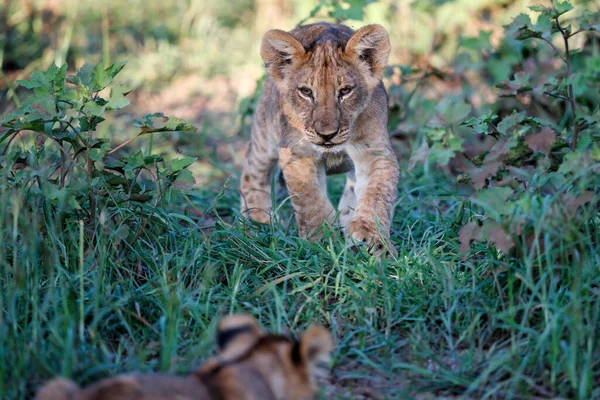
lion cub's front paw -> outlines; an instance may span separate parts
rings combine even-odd
[[[363,243],[369,246],[369,253],[373,255],[380,256],[390,253],[396,257],[397,253],[396,250],[391,242],[386,238],[381,236],[376,224],[367,220],[361,219],[355,219],[348,224],[347,228],[350,239],[355,242]]]
[[[258,223],[269,224],[271,220],[270,210],[271,208],[271,197],[266,191],[252,190],[246,191],[242,190],[241,210],[243,215]]]
[[[265,224],[270,224],[271,218],[269,213],[267,210],[259,209],[251,209],[245,211],[244,214],[250,217],[250,219],[258,223]]]
[[[350,238],[355,241],[364,243],[371,244],[379,238],[377,227],[373,222],[362,219],[354,219],[350,221],[347,227]]]

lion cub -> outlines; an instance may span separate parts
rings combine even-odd
[[[390,51],[388,32],[379,25],[365,26],[355,32],[347,26],[323,23],[298,27],[288,33],[280,30],[271,30],[263,36],[261,54],[268,73],[253,121],[250,145],[241,178],[242,210],[257,222],[266,223],[270,222],[271,196],[271,174],[276,162],[280,164],[292,201],[301,237],[308,237],[325,221],[333,222],[336,212],[328,198],[326,188],[326,174],[346,173],[346,186],[338,207],[341,224],[353,240],[375,244],[388,239],[397,193],[399,166],[391,146],[387,129],[388,115],[387,95],[381,79]]]
[[[316,377],[327,372],[329,356],[334,346],[330,334],[323,328],[311,325],[298,341],[281,335],[265,334],[254,319],[245,315],[233,315],[221,320],[217,330],[219,355],[209,360],[197,371],[187,376],[175,376],[163,374],[128,374],[102,380],[85,388],[80,388],[73,382],[64,378],[56,378],[41,387],[34,400],[204,400],[263,399],[267,400],[286,399],[294,400],[313,399],[316,393]]]

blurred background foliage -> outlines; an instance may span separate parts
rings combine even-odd
[[[85,0],[2,0],[0,11],[0,114],[18,104],[15,80],[26,78],[36,68],[46,68],[53,63],[79,67],[86,61],[108,65],[112,62],[129,60],[121,78],[134,90],[140,101],[132,102],[144,111],[167,107],[169,112],[199,122],[206,117],[215,138],[230,138],[239,133],[243,120],[235,113],[235,103],[255,91],[255,82],[263,74],[259,51],[260,40],[265,31],[272,28],[291,29],[297,24],[325,20],[344,22],[355,28],[368,23],[380,23],[389,30],[393,47],[390,64],[409,66],[427,75],[427,86],[418,78],[415,83],[426,88],[427,98],[437,99],[441,93],[464,93],[478,109],[495,102],[495,94],[489,88],[511,76],[515,65],[524,60],[523,44],[504,39],[503,26],[520,13],[533,13],[526,7],[536,3],[525,0],[349,0],[234,0],[225,2],[197,0],[168,0],[160,2],[107,0],[100,2]],[[391,130],[397,135],[414,135],[419,120],[398,126],[398,122],[406,122],[406,101],[414,99],[410,85],[413,74],[405,80],[398,72],[387,84],[391,87],[392,109]],[[598,10],[597,1],[580,1],[583,9]],[[577,44],[587,39],[582,34]]]

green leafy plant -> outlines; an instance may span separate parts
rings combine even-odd
[[[107,114],[125,107],[130,103],[126,96],[130,91],[127,87],[112,83],[126,63],[113,64],[106,67],[86,63],[73,75],[67,75],[67,64],[60,67],[53,65],[47,71],[35,71],[28,80],[18,81],[31,93],[17,110],[4,117],[2,124],[7,130],[0,139],[4,147],[0,167],[6,173],[1,185],[3,191],[27,189],[27,205],[45,210],[47,224],[59,216],[58,224],[62,225],[81,220],[92,229],[98,224],[132,228],[125,237],[134,242],[167,194],[174,188],[181,188],[195,180],[187,167],[196,160],[188,158],[167,162],[160,156],[138,150],[132,154],[121,155],[119,150],[140,136],[167,131],[195,132],[196,128],[182,120],[168,117],[160,113],[148,115],[134,123],[140,132],[133,138],[114,148],[109,139],[98,134]]]
[[[599,196],[597,189],[600,166],[600,112],[597,101],[600,90],[600,78],[597,74],[598,54],[592,50],[593,42],[576,51],[570,50],[570,43],[574,35],[597,32],[597,17],[586,10],[575,10],[567,1],[547,6],[532,6],[531,10],[539,14],[535,25],[527,14],[520,14],[506,29],[507,36],[501,46],[526,53],[526,63],[510,57],[507,64],[502,63],[502,52],[493,53],[486,36],[462,40],[463,52],[485,49],[477,67],[490,73],[491,81],[495,79],[488,64],[510,65],[514,72],[513,78],[497,82],[497,97],[514,99],[513,103],[493,103],[485,114],[467,118],[474,110],[469,103],[472,94],[446,98],[437,105],[422,130],[425,140],[419,150],[414,152],[411,163],[428,162],[446,166],[452,159],[459,173],[458,181],[471,187],[467,199],[473,212],[469,222],[459,232],[462,251],[470,250],[472,241],[487,241],[506,253],[522,242],[527,249],[550,233],[553,238],[570,236],[558,228],[563,220],[578,220],[581,228],[595,211]],[[463,142],[474,142],[473,135],[488,138],[492,146],[476,154],[466,154]],[[528,46],[533,39],[547,45],[550,52],[538,47],[517,47],[516,42],[525,42]],[[562,18],[568,12],[578,13],[566,26]],[[522,102],[533,103],[524,111],[516,111],[516,105],[523,109]],[[553,41],[558,35],[563,45],[561,50]],[[549,216],[542,205],[551,201]],[[544,229],[539,229],[540,218],[545,220]],[[465,62],[459,56],[457,63]]]

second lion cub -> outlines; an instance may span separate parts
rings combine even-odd
[[[288,33],[280,30],[271,30],[263,37],[261,52],[268,74],[253,120],[251,142],[241,179],[242,209],[256,222],[269,223],[271,205],[271,174],[274,166],[279,162],[292,200],[300,235],[307,238],[325,221],[333,222],[336,212],[327,196],[326,174],[346,173],[346,186],[339,204],[340,220],[352,240],[374,244],[380,244],[388,239],[397,193],[399,170],[397,159],[392,149],[387,128],[388,112],[387,95],[381,79],[390,51],[388,32],[380,25],[369,25],[355,32],[347,26],[323,23],[297,27]]]
[[[198,370],[186,376],[178,376],[163,374],[126,374],[104,379],[82,389],[69,379],[55,378],[41,387],[34,400],[258,400],[313,400],[317,392],[316,379],[327,374],[329,358],[334,346],[330,333],[323,328],[312,324],[299,340],[284,336],[264,333],[254,318],[243,314],[225,317],[219,324],[217,331],[219,355],[209,360]]]

